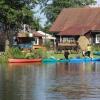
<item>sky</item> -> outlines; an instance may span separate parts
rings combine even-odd
[[[99,4],[100,6],[100,0],[97,0],[97,6]]]
[[[41,22],[40,23],[43,27],[46,21],[46,17],[42,14],[41,15],[39,11],[36,15],[36,16],[40,18]],[[100,0],[96,0],[97,2],[96,7],[98,7],[99,6],[100,8]],[[36,10],[37,11],[39,7],[37,7]]]

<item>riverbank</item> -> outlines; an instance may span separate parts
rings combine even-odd
[[[64,59],[65,58],[63,53],[56,53],[53,51],[47,51],[46,53],[45,51],[45,56],[42,58],[49,58],[53,57],[57,59]],[[8,61],[9,56],[8,53],[1,53],[0,56],[0,63],[7,63]],[[78,53],[70,53],[69,55],[69,59],[72,58],[83,58],[82,53],[80,52]],[[93,58],[100,58],[100,56],[98,55],[93,55]],[[30,58],[26,58],[27,59],[32,59]],[[21,54],[20,56],[22,57]],[[41,55],[42,57],[42,54]],[[43,53],[43,55],[44,55],[44,54]],[[17,59],[18,59],[18,58],[17,57]],[[25,59],[25,58],[24,58],[24,59]]]
[[[60,59],[64,58],[64,54],[62,53],[56,53],[52,51],[53,52],[49,51],[47,53],[48,59],[50,57],[54,57],[58,59]],[[69,54],[69,58],[79,58],[77,57],[82,58],[83,58],[82,53],[80,52],[78,53],[71,53]],[[93,54],[92,52],[93,58],[100,58],[100,56],[98,55],[93,55]]]

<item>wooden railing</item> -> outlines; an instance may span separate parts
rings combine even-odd
[[[58,43],[58,49],[63,50],[67,49],[70,50],[76,50],[76,52],[79,47],[77,43]]]
[[[78,44],[74,43],[59,43],[58,46],[76,46]]]

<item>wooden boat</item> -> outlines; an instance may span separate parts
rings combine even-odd
[[[11,63],[32,63],[37,62],[41,62],[43,60],[40,58],[36,59],[8,59],[8,62]]]

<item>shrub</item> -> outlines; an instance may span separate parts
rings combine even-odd
[[[6,53],[1,53],[0,56],[0,63],[6,63],[8,59],[8,57]]]
[[[11,58],[25,58],[25,53],[22,53],[20,49],[18,48],[10,48],[7,53],[8,57]]]
[[[93,47],[93,51],[100,51],[100,45],[94,45]]]
[[[46,41],[45,45],[44,46],[49,50],[52,48],[50,47],[54,44],[50,41]]]

